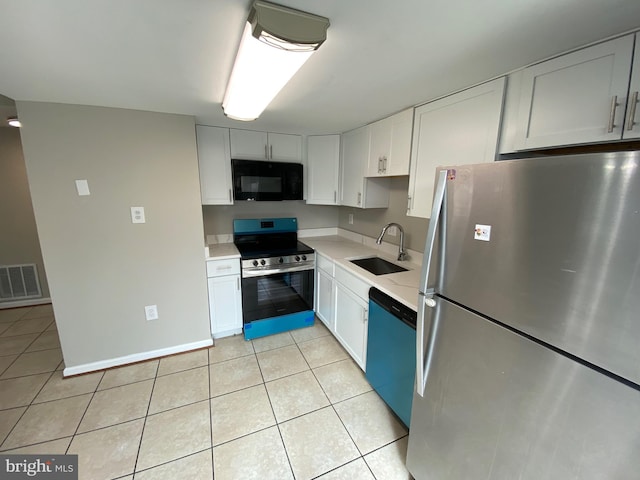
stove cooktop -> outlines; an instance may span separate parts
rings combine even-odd
[[[298,241],[294,244],[285,245],[272,243],[273,242],[262,241],[264,242],[248,243],[236,243],[242,259],[254,259],[308,254],[315,252],[312,248],[302,242]]]

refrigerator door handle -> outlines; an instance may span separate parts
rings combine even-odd
[[[421,274],[421,279],[420,292],[426,293],[429,273],[431,265],[437,227],[439,223],[442,211],[446,190],[447,170],[442,170],[439,174],[433,201],[433,205],[426,240],[426,244],[424,252],[424,257]]]
[[[435,316],[429,315],[436,321],[430,321],[428,330],[425,326],[425,317],[428,309],[436,307],[435,288],[427,289],[427,285],[432,259],[437,227],[442,214],[446,191],[447,170],[443,170],[439,173],[427,235],[422,269],[421,273],[420,296],[418,303],[418,310],[416,336],[416,393],[423,397],[432,356],[438,317],[438,309],[436,308]],[[426,350],[425,343],[428,335],[428,342]]]
[[[437,305],[437,301],[433,296],[434,292],[431,290],[424,295],[420,295],[420,301],[418,305],[418,316],[416,336],[417,341],[416,350],[416,392],[419,396],[423,397],[433,356],[437,330],[439,323],[439,309]],[[425,317],[429,314],[429,320],[428,327],[426,327]],[[425,342],[428,338],[427,344],[425,350]],[[435,307],[435,311],[431,310]]]
[[[431,218],[429,221],[429,228],[427,231],[427,239],[424,250],[424,258],[422,262],[422,271],[420,277],[420,292],[426,293],[427,289],[427,283],[429,280],[429,272],[431,269],[431,260],[433,257],[433,249],[436,239],[436,230],[440,221],[440,217],[442,213],[447,183],[447,170],[442,170],[438,176],[438,182],[436,185],[436,192],[433,196],[433,207],[431,210]]]

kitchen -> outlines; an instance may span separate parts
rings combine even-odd
[[[18,112],[29,127],[24,134],[25,150],[40,236],[60,328],[65,360],[69,366],[85,365],[138,353],[167,349],[176,345],[191,345],[194,349],[208,334],[208,326],[194,319],[208,318],[206,285],[202,282],[202,239],[207,235],[231,235],[231,212],[227,220],[217,218],[237,209],[255,208],[253,217],[293,216],[300,219],[302,228],[340,228],[373,238],[377,237],[383,225],[398,218],[384,218],[385,210],[371,211],[347,207],[306,206],[300,203],[285,207],[289,212],[274,211],[275,207],[205,207],[203,228],[200,201],[195,136],[192,119],[136,111],[18,101]],[[331,134],[347,131],[406,107],[464,88],[522,66],[512,58],[513,66],[493,73],[474,70],[475,80],[440,87],[439,94],[417,97],[371,114],[369,103],[360,109],[341,109],[340,120],[349,126],[307,128],[306,134]],[[405,215],[410,176],[389,179],[392,202],[397,197],[398,214]],[[404,216],[399,218],[406,229],[409,249],[422,251],[427,220],[415,219],[415,228],[410,228]],[[615,28],[572,45],[567,50],[631,30],[636,25],[617,23]],[[122,216],[133,205],[145,205],[148,223],[132,228],[130,219]],[[78,198],[74,190],[68,191],[66,181],[88,178],[92,196]],[[250,129],[298,134],[295,129],[278,125],[290,112],[272,124],[255,122]],[[159,323],[147,324],[139,312],[143,305],[158,304]],[[206,124],[238,129],[238,124],[222,120]],[[25,100],[31,97],[15,94],[3,83],[3,93]],[[44,100],[66,103],[88,103],[58,97]],[[637,18],[621,7],[616,14],[630,19]],[[37,141],[28,141],[29,130],[39,132]],[[51,196],[53,191],[65,192],[59,200]],[[362,121],[348,120],[357,110]],[[315,99],[304,108],[316,108]],[[139,108],[140,103],[131,102],[129,108]],[[183,111],[178,108],[164,107],[166,111]],[[210,231],[208,225],[225,224]],[[353,227],[349,223],[349,215],[354,215]],[[89,201],[99,197],[100,205]],[[178,163],[175,158],[192,159]],[[534,60],[547,58],[551,52]],[[317,211],[322,219],[314,220]],[[125,338],[117,333],[127,331]]]

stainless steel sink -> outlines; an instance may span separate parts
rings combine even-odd
[[[376,256],[351,260],[349,261],[375,275],[382,275],[400,272],[409,270],[407,269]]]

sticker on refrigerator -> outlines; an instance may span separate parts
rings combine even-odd
[[[474,239],[477,240],[486,241],[490,241],[491,227],[490,225],[484,225],[476,224],[474,234]]]

